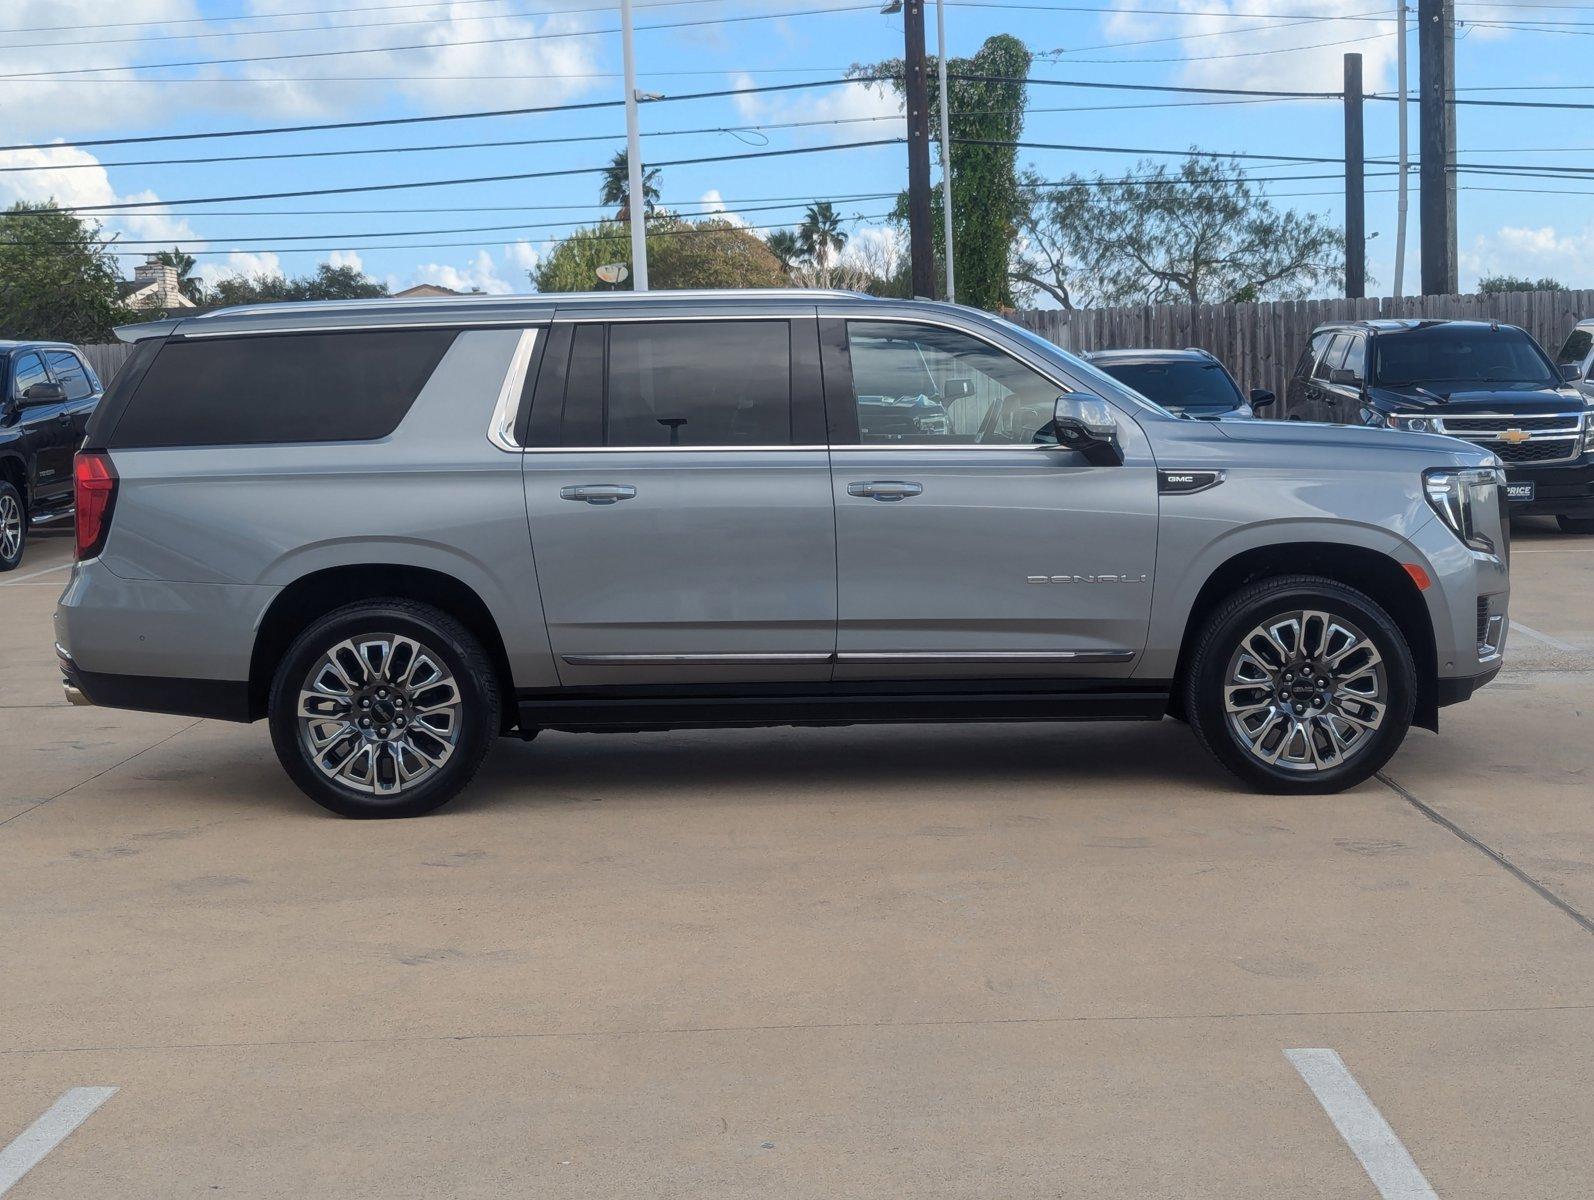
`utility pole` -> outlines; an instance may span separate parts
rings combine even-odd
[[[1400,299],[1404,294],[1405,266],[1409,187],[1408,118],[1407,13],[1406,0],[1400,0],[1397,6],[1398,26],[1397,58],[1398,116],[1398,152],[1397,215],[1393,291],[1393,298]]]
[[[910,248],[912,289],[914,296],[934,299],[936,294],[931,209],[929,130],[924,0],[904,0],[903,11],[905,34],[905,84],[907,117]]]
[[[1456,138],[1454,107],[1454,0],[1418,0],[1420,132],[1419,136],[1421,255],[1422,292],[1426,295],[1454,294],[1458,290],[1455,156]]]
[[[622,33],[628,166],[628,219],[631,233],[633,289],[641,293],[649,290],[646,238],[646,202],[640,142],[638,93],[636,81],[632,11],[632,0],[621,0]]]
[[[1348,298],[1364,298],[1366,294],[1366,243],[1362,55],[1347,52],[1344,56],[1343,77],[1345,179],[1345,293]]]
[[[952,181],[953,171],[950,132],[950,99],[949,92],[945,16],[946,0],[936,0],[938,44],[938,78],[940,102],[940,134],[943,165],[943,199],[944,245],[946,269],[946,300],[956,302],[954,255]]]

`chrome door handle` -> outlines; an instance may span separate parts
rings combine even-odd
[[[869,481],[848,483],[847,491],[850,496],[871,498],[882,501],[891,502],[922,494],[923,486],[917,482],[905,481]]]
[[[608,505],[636,497],[637,489],[632,485],[595,484],[593,485],[573,485],[560,488],[560,497],[564,500],[583,502],[594,505]]]

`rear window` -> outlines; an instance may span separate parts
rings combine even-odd
[[[264,444],[374,440],[394,432],[459,332],[449,329],[322,333],[169,341],[158,351],[110,436],[110,448]]]

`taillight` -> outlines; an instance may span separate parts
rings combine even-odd
[[[87,451],[76,454],[74,469],[76,524],[76,557],[79,561],[94,557],[101,552],[108,532],[118,484],[118,478],[108,456],[100,451]]]

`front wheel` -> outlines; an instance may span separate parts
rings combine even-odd
[[[1184,707],[1201,742],[1228,770],[1259,791],[1290,794],[1334,793],[1366,780],[1394,755],[1409,728],[1416,700],[1415,663],[1404,636],[1385,611],[1366,595],[1325,577],[1295,576],[1261,581],[1244,588],[1219,607],[1199,632],[1184,679]]]
[[[1559,528],[1562,533],[1583,535],[1594,534],[1594,518],[1586,517],[1575,517],[1563,515],[1558,515],[1556,519]]]
[[[8,481],[0,480],[0,572],[12,571],[20,564],[27,537],[28,519],[22,496],[16,487]]]
[[[294,642],[276,672],[268,705],[272,740],[280,762],[297,786],[320,805],[349,818],[418,816],[442,806],[472,780],[499,728],[499,697],[494,670],[479,642],[454,618],[428,605],[396,599],[356,603],[319,619]]]

